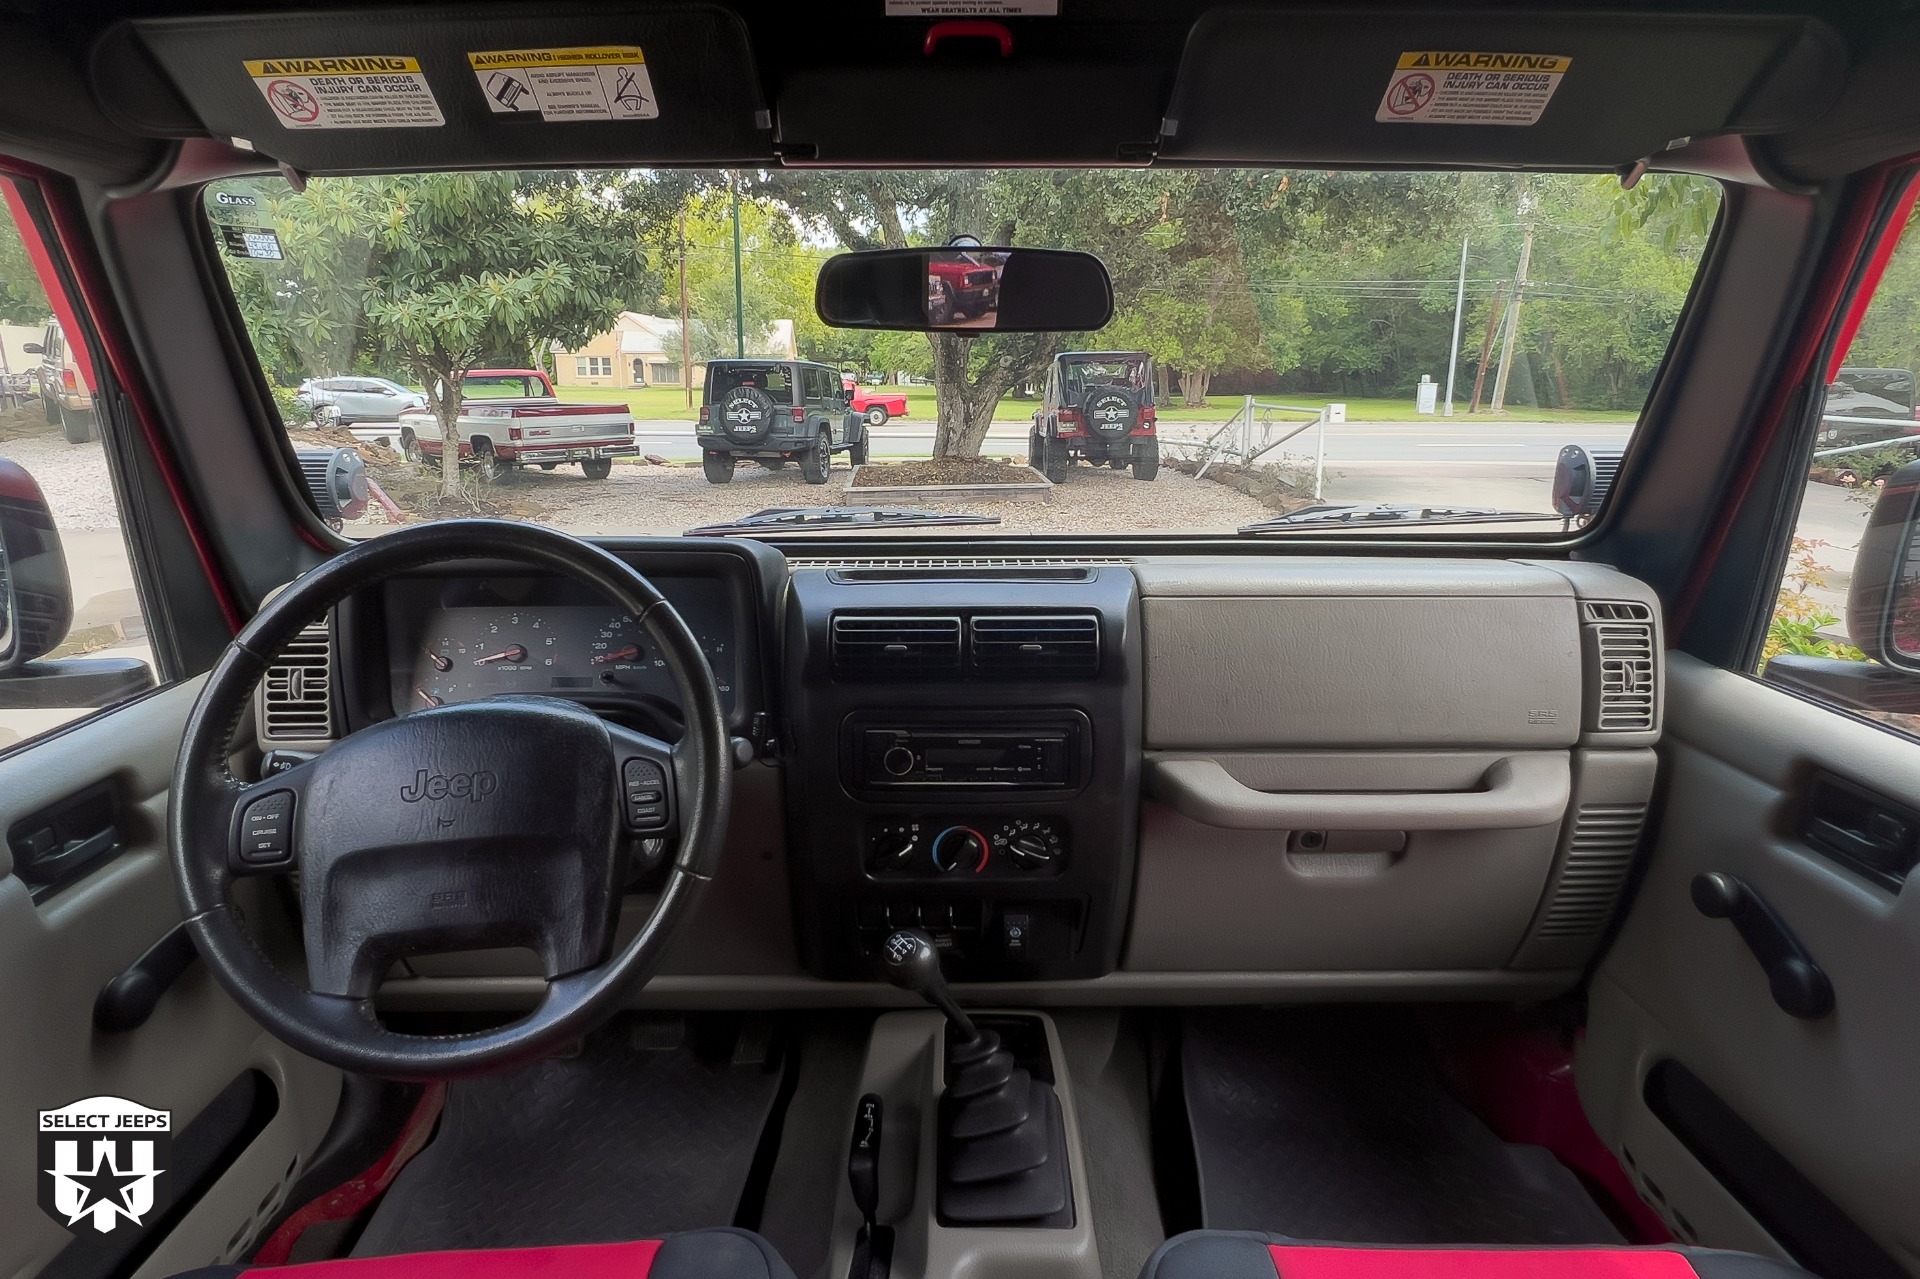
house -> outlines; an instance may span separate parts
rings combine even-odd
[[[597,335],[577,349],[566,349],[556,342],[552,349],[556,385],[605,388],[674,387],[681,385],[682,353],[678,320],[622,311],[611,330]],[[759,340],[749,343],[749,353],[788,359],[797,358],[793,320],[783,319],[771,322]],[[704,379],[704,360],[693,363],[693,379],[697,383]],[[696,340],[696,349],[712,345]]]

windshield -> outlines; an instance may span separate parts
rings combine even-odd
[[[481,511],[593,534],[676,534],[778,510],[777,534],[902,525],[803,515],[810,508],[874,507],[990,517],[997,522],[917,523],[900,535],[1309,535],[1317,530],[1553,537],[1595,514],[1669,345],[1719,209],[1720,187],[1708,179],[1650,174],[1629,191],[1604,174],[1132,170],[518,172],[311,179],[300,193],[275,176],[224,180],[208,187],[204,206],[260,366],[297,448],[354,447],[364,456],[375,500],[338,521],[348,536],[372,535],[399,522]],[[940,245],[961,234],[991,243],[1090,251],[1112,274],[1115,318],[1099,333],[985,333],[998,288],[971,269],[931,273],[929,308],[954,328],[934,334],[829,329],[813,312],[814,277],[828,256],[852,250]],[[1841,378],[1866,411],[1907,412],[1913,384],[1864,367]],[[300,393],[318,381],[343,376],[390,380],[413,398],[402,404]]]

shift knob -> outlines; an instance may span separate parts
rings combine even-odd
[[[939,953],[932,939],[926,932],[916,929],[901,929],[889,934],[881,949],[881,973],[889,983],[919,995],[944,1013],[967,1043],[979,1039],[978,1029],[952,998],[941,970]]]

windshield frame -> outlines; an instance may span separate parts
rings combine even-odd
[[[1006,560],[1038,557],[1117,562],[1132,554],[1272,555],[1277,554],[1394,554],[1441,555],[1480,551],[1506,556],[1521,551],[1564,559],[1613,534],[1657,433],[1664,432],[1675,386],[1672,373],[1702,321],[1700,300],[1725,267],[1726,233],[1736,185],[1718,174],[1687,169],[1655,170],[1714,184],[1717,196],[1714,217],[1672,329],[1627,442],[1615,480],[1600,511],[1584,524],[1550,532],[1475,532],[1476,525],[1425,525],[1418,534],[1395,534],[1387,528],[1241,535],[1238,531],[1136,530],[1115,533],[997,532],[984,537],[952,533],[928,535],[787,530],[777,536],[726,535],[761,542],[798,559]],[[276,427],[273,394],[235,294],[206,196],[215,185],[232,179],[285,177],[278,169],[262,168],[181,184],[175,194],[201,245],[203,284],[228,321],[229,354],[236,375],[255,388],[254,431],[269,457],[278,456],[288,493],[298,499],[300,522],[308,538],[342,550],[359,544],[319,519],[288,433]],[[689,537],[684,530],[671,536],[629,532],[582,535],[601,543],[642,540],[711,544],[715,537]],[[1231,164],[1175,164],[1156,166],[1169,170],[1230,168],[1285,173],[1304,169],[1302,164],[1241,161]],[[1420,172],[1415,167],[1328,163],[1311,165],[1315,173]],[[1551,174],[1604,173],[1570,168],[1513,170],[1479,165],[1449,165],[1445,172],[1492,174],[1516,172]],[[660,164],[650,168],[732,171],[712,164]],[[711,370],[694,387],[701,392],[710,384]],[[386,172],[318,176],[389,176]],[[390,170],[392,175],[443,170]],[[998,166],[958,165],[941,167],[988,169]],[[580,172],[617,171],[602,165]],[[769,358],[768,365],[796,362]]]

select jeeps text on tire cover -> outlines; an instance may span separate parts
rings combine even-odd
[[[1045,381],[1041,407],[1035,411],[1029,445],[1029,462],[1055,484],[1063,481],[1075,459],[1123,470],[1130,466],[1136,479],[1153,480],[1159,467],[1152,355],[1143,351],[1120,352],[1067,352],[1057,355]]]
[[[866,463],[868,451],[867,422],[855,409],[839,372],[827,366],[798,360],[734,359],[709,362],[697,430],[706,479],[715,484],[729,483],[740,458],[757,461],[770,470],[780,470],[790,461],[797,461],[807,484],[823,484],[828,480],[833,452],[846,452],[854,466]]]

